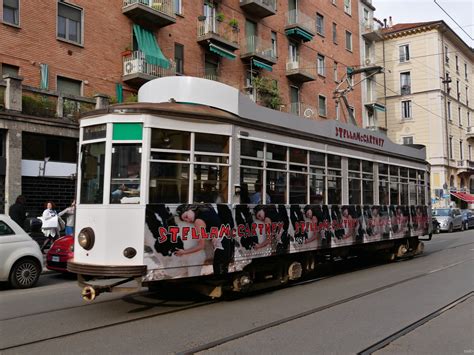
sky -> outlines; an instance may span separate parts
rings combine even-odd
[[[438,20],[444,20],[469,46],[474,47],[474,9],[474,0],[435,0],[459,25],[459,26],[436,4],[434,0],[373,0],[372,3],[376,9],[374,16],[381,20],[388,19],[391,15],[393,24],[402,23],[431,21]],[[462,31],[467,31],[467,34]]]

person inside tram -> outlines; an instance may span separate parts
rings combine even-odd
[[[216,182],[211,180],[208,180],[203,182],[203,189],[196,193],[195,202],[198,203],[222,203],[224,200],[216,189]]]
[[[263,190],[263,185],[260,180],[255,183],[255,191],[256,191],[250,198],[250,203],[253,204],[262,204]],[[271,202],[271,199],[267,192],[265,199],[265,203],[268,204],[272,203]]]
[[[122,197],[139,197],[140,193],[140,164],[130,164],[127,168],[127,177],[130,181],[130,183],[123,183],[119,186],[111,193],[111,197],[112,203],[122,203]]]

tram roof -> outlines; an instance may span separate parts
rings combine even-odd
[[[396,144],[385,135],[379,132],[365,129],[349,124],[334,120],[313,120],[274,110],[258,105],[233,87],[214,81],[195,77],[177,76],[160,78],[149,81],[139,89],[138,98],[139,103],[114,105],[109,108],[108,112],[142,113],[146,112],[181,116],[188,115],[203,119],[208,118],[269,131],[277,131],[286,135],[292,135],[309,139],[316,138],[333,143],[347,145],[355,145],[364,150],[383,152],[389,155],[398,155],[410,160],[426,160],[426,150],[423,146],[417,147]],[[92,116],[100,112],[92,112]]]

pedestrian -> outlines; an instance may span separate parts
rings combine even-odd
[[[45,249],[49,242],[52,242],[59,234],[59,228],[58,217],[57,213],[55,209],[55,205],[52,201],[48,201],[45,205],[45,210],[44,210],[41,218],[43,223],[42,230],[43,233],[47,239],[46,239],[41,248],[42,252]]]
[[[73,200],[70,206],[65,209],[58,214],[59,218],[60,217],[64,215],[67,215],[66,221],[65,234],[68,235],[73,235],[74,230],[75,218],[75,200]]]
[[[9,211],[9,215],[20,227],[24,229],[24,226],[27,215],[25,204],[26,201],[24,196],[20,195],[16,198],[16,202],[10,207]]]

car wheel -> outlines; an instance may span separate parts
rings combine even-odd
[[[453,232],[453,225],[452,223],[449,225],[448,232],[451,233]]]
[[[13,288],[23,289],[32,287],[38,282],[41,272],[41,268],[39,263],[35,260],[31,258],[27,258],[17,261],[14,265],[10,273],[9,281]]]

